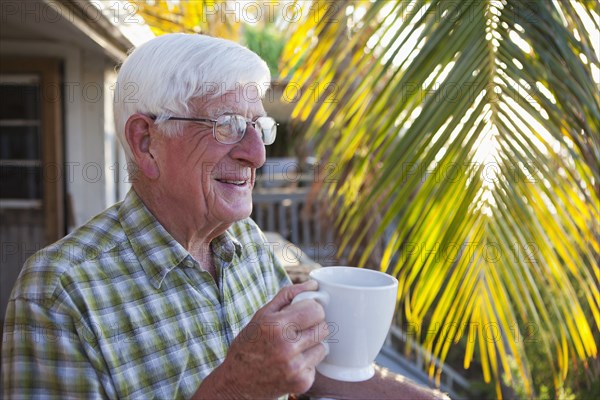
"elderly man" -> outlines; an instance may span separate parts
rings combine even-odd
[[[293,286],[267,245],[258,227],[250,218],[255,171],[265,162],[265,146],[275,141],[276,122],[265,114],[261,99],[271,79],[265,62],[246,48],[225,40],[196,35],[173,34],[158,37],[134,50],[119,70],[115,96],[115,126],[129,162],[132,188],[123,201],[109,208],[61,240],[32,256],[26,263],[10,297],[6,313],[2,352],[2,379],[5,398],[92,398],[165,399],[184,398],[215,399],[270,398],[308,391],[318,397],[357,398],[443,398],[442,394],[425,390],[385,371],[366,383],[340,383],[315,374],[315,368],[327,352],[321,342],[329,335],[322,308],[314,299],[290,304],[300,292],[318,289],[315,281]]]
[[[299,292],[317,289],[314,282],[293,286],[272,255],[260,230],[250,219],[255,172],[265,161],[265,146],[275,140],[276,125],[263,108],[261,98],[271,79],[266,63],[249,50],[229,41],[197,35],[172,34],[159,37],[134,50],[119,70],[115,102],[116,129],[129,161],[132,189],[123,200],[28,260],[11,295],[5,322],[2,371],[5,398],[132,398],[136,399],[211,398],[266,398],[307,391],[314,382],[315,366],[326,356],[321,342],[328,335],[322,307],[314,300],[289,304]],[[290,341],[290,326],[295,330]]]

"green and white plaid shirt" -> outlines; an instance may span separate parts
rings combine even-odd
[[[55,244],[38,252],[28,260],[12,293],[6,314],[2,351],[2,375],[5,398],[90,398],[169,399],[191,397],[205,377],[224,360],[229,345],[258,309],[271,299],[290,280],[277,262],[258,227],[249,219],[236,223],[211,243],[219,285],[159,223],[132,189],[123,202],[115,205]]]

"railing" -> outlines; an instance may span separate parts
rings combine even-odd
[[[279,187],[277,188],[259,188],[254,190],[253,197],[253,208],[252,217],[263,231],[277,232],[284,238],[298,247],[319,264],[330,265],[337,262],[336,255],[337,251],[331,226],[323,216],[318,202],[307,201],[310,189],[309,187]]]

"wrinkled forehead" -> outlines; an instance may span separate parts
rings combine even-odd
[[[262,97],[262,92],[254,86],[245,86],[237,89],[225,92],[217,96],[198,98],[192,100],[190,106],[191,110],[198,115],[200,114],[214,118],[224,114],[238,114],[250,118],[266,115],[263,104]]]

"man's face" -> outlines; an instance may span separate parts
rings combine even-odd
[[[173,138],[168,138],[161,135],[153,135],[151,151],[159,166],[160,175],[157,180],[159,200],[163,207],[175,207],[184,219],[197,226],[212,225],[217,226],[228,225],[249,216],[252,210],[252,190],[255,179],[255,170],[265,163],[265,148],[259,133],[249,125],[244,136],[240,142],[233,144],[221,144],[212,136],[212,123],[183,122],[183,134]],[[213,119],[223,114],[239,114],[251,120],[266,114],[260,100],[245,98],[243,94],[230,93],[214,99],[194,102],[191,108],[196,111],[192,117],[207,117]]]

